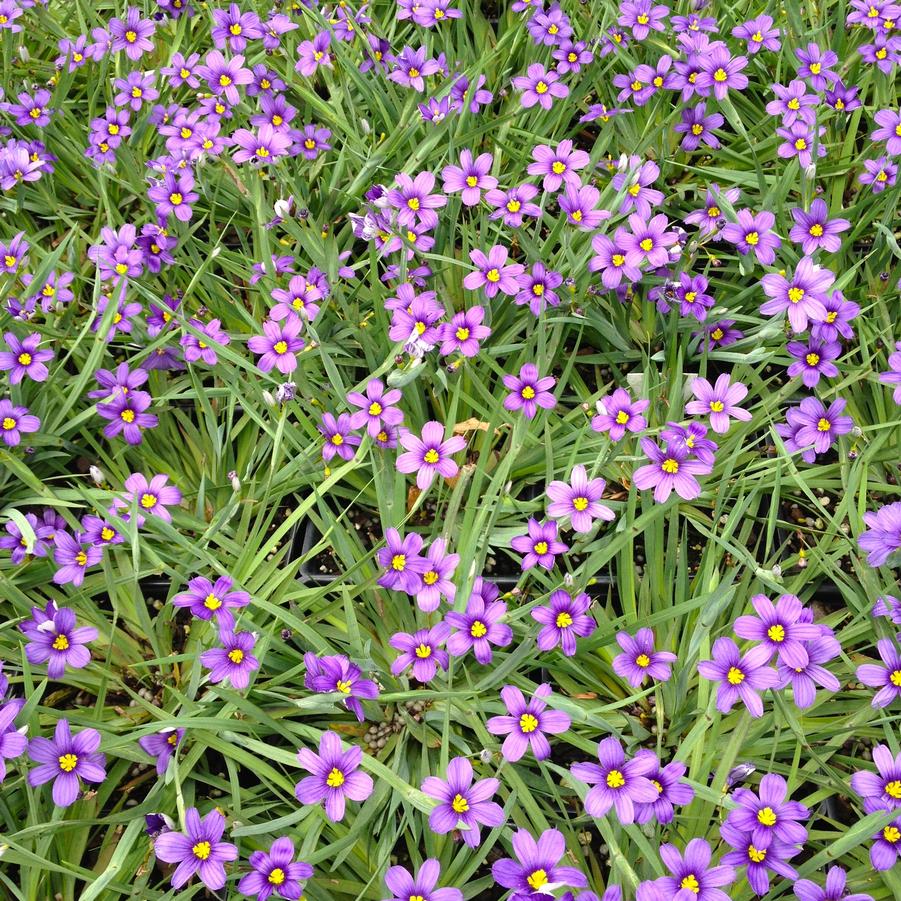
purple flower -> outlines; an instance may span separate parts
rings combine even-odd
[[[240,609],[250,603],[250,596],[247,592],[233,589],[233,580],[228,576],[221,576],[214,583],[203,577],[195,577],[189,580],[188,585],[189,590],[173,597],[172,602],[175,607],[188,607],[192,615],[200,619],[208,621],[215,617],[219,627],[232,627],[234,623],[233,609]]]
[[[846,871],[838,866],[832,866],[828,870],[824,887],[820,887],[811,881],[806,879],[797,880],[794,884],[793,891],[798,901],[872,901],[871,895],[863,893],[846,893]]]
[[[724,201],[733,204],[737,201],[740,195],[739,189],[733,187],[722,192],[716,183],[712,183],[706,192],[704,207],[698,210],[694,210],[682,219],[685,223],[698,225],[702,235],[716,235],[725,223],[721,206]],[[753,229],[753,218],[750,213],[742,220],[741,211],[738,212],[739,224],[744,223]],[[736,240],[744,240],[745,230],[745,225],[743,224],[736,234]],[[780,239],[774,235],[769,235],[770,239],[774,241],[777,248],[781,243]],[[752,248],[752,244],[745,244],[743,253],[748,253]],[[775,217],[771,217],[770,228],[775,221]]]
[[[558,191],[564,184],[579,188],[581,181],[578,170],[590,165],[590,157],[584,150],[573,150],[573,143],[570,139],[559,142],[555,150],[545,144],[537,145],[532,151],[533,162],[528,165],[527,174],[543,176],[543,187],[545,191],[552,192]]]
[[[884,595],[877,598],[872,609],[872,617],[888,617],[894,624],[901,625],[901,599],[895,597],[891,595]]]
[[[591,762],[574,763],[570,768],[573,778],[592,786],[584,799],[586,813],[594,817],[603,817],[614,806],[619,822],[627,825],[635,822],[635,804],[651,804],[656,801],[659,793],[647,775],[654,771],[657,761],[654,755],[636,755],[631,761],[627,761],[620,741],[611,735],[599,742],[598,749],[599,765]]]
[[[482,324],[485,312],[483,307],[476,305],[466,310],[455,313],[450,322],[442,324],[439,329],[439,338],[441,342],[440,355],[445,356],[458,351],[465,357],[475,357],[480,351],[480,342],[490,336],[492,330]]]
[[[318,754],[306,748],[298,750],[298,759],[302,768],[312,774],[302,779],[295,787],[295,795],[301,804],[318,804],[324,800],[325,815],[334,822],[338,822],[344,818],[346,799],[363,802],[373,793],[373,781],[369,775],[358,770],[363,756],[360,747],[352,746],[343,751],[340,737],[334,732],[326,731],[321,736]]]
[[[227,678],[233,688],[240,691],[246,689],[249,683],[250,673],[259,669],[259,660],[251,653],[257,640],[253,632],[234,632],[231,628],[221,627],[219,634],[220,647],[211,648],[200,655],[200,663],[210,670],[209,677],[211,683],[219,683]]]
[[[192,172],[185,171],[177,174],[171,172],[166,174],[162,181],[152,186],[148,191],[148,198],[155,204],[157,217],[162,221],[170,214],[174,214],[179,221],[186,222],[190,220],[192,216],[191,205],[199,199],[199,195],[193,190],[195,181]]]
[[[873,836],[875,842],[870,851],[870,858],[873,868],[878,871],[884,871],[892,868],[901,854],[901,817],[883,828]]]
[[[804,386],[813,387],[819,383],[821,376],[834,377],[838,375],[839,371],[832,361],[838,358],[841,353],[841,345],[837,342],[830,342],[811,337],[807,344],[800,342],[789,342],[786,347],[790,355],[796,358],[796,362],[789,365],[787,372],[790,377],[801,376]]]
[[[365,396],[358,392],[350,392],[347,396],[348,403],[360,409],[351,414],[350,425],[351,429],[359,429],[366,425],[369,436],[375,438],[382,429],[382,425],[391,426],[398,426],[403,420],[403,412],[395,406],[402,397],[400,389],[385,390],[384,383],[379,379],[371,379],[367,384]]]
[[[664,20],[670,11],[668,6],[652,4],[652,0],[625,0],[620,5],[619,25],[630,28],[634,39],[641,42],[647,38],[651,30],[662,32],[664,28]]]
[[[372,680],[362,678],[362,673],[359,667],[341,655],[318,657],[312,653],[307,653],[303,656],[306,667],[305,687],[318,693],[330,693],[337,692],[341,695],[345,705],[356,717],[359,722],[363,722],[365,718],[360,698],[371,700],[379,696],[379,686]]]
[[[730,376],[724,373],[717,377],[716,384],[712,385],[705,379],[698,378],[692,379],[691,390],[697,400],[689,401],[685,406],[685,412],[695,416],[710,416],[710,426],[716,434],[723,435],[729,431],[729,418],[737,419],[743,422],[751,422],[751,413],[737,406],[747,396],[748,388],[740,382],[730,382]]]
[[[47,663],[49,679],[58,679],[62,677],[67,666],[76,669],[85,668],[89,663],[91,658],[87,643],[97,640],[98,630],[89,626],[76,628],[76,618],[73,610],[66,607],[54,607],[52,611],[48,608],[49,615],[38,621],[37,617],[22,624],[19,628],[29,640],[25,650],[29,663],[36,665]],[[67,532],[57,532],[56,539]]]
[[[788,127],[777,128],[776,133],[785,140],[777,149],[777,153],[780,158],[787,159],[797,157],[801,167],[805,169],[812,165],[814,149],[818,158],[826,155],[826,148],[823,140],[825,133],[825,127],[814,128],[803,122],[799,121]]]
[[[429,814],[429,827],[434,833],[444,834],[460,828],[463,840],[470,848],[477,848],[480,842],[480,825],[495,828],[501,826],[505,819],[503,810],[498,804],[490,800],[496,793],[499,787],[499,780],[495,778],[482,779],[473,784],[473,768],[466,757],[455,757],[448,762],[446,781],[434,776],[425,777],[420,790],[440,803]],[[408,896],[402,895],[403,901],[408,901]]]
[[[866,814],[882,810],[891,811],[901,807],[901,755],[894,756],[886,745],[879,744],[873,748],[872,756],[879,775],[866,771],[859,771],[852,774],[850,782],[852,789],[863,798]]]
[[[655,885],[662,891],[662,897],[676,901],[687,901],[690,893],[694,901],[728,901],[729,896],[719,887],[731,884],[735,879],[735,869],[728,865],[710,866],[711,858],[711,847],[705,839],[695,838],[688,843],[683,856],[673,844],[662,844],[659,849],[659,854],[665,865],[672,875],[661,877],[655,881]]]
[[[154,852],[159,860],[169,863],[178,864],[171,878],[172,887],[179,890],[197,873],[205,886],[214,891],[222,889],[226,883],[225,863],[237,859],[238,851],[235,845],[221,840],[226,824],[225,816],[214,808],[202,820],[197,809],[191,806],[185,813],[185,832],[166,831],[157,836],[154,843]]]
[[[588,637],[596,630],[597,625],[593,617],[587,613],[592,600],[587,593],[581,593],[573,597],[565,590],[559,589],[551,593],[548,606],[534,607],[531,611],[531,617],[543,626],[538,635],[538,647],[541,652],[548,652],[559,644],[564,655],[572,657],[576,652],[577,637]]]
[[[399,865],[390,867],[385,876],[385,884],[394,897],[385,901],[436,901],[462,901],[463,897],[462,892],[456,888],[435,888],[440,874],[440,862],[436,859],[428,858],[422,864],[415,876],[405,868]],[[428,3],[434,4],[443,0],[427,0]]]
[[[428,630],[423,629],[412,634],[400,632],[390,636],[389,645],[402,652],[391,665],[391,674],[398,675],[411,665],[414,679],[422,683],[430,682],[435,676],[439,666],[445,671],[449,663],[449,654],[441,648],[449,636],[452,628],[443,620]]]
[[[797,47],[794,54],[801,64],[798,70],[799,76],[808,80],[813,88],[818,91],[824,91],[830,83],[835,81],[838,76],[831,68],[838,62],[838,55],[831,50],[821,50],[816,43],[809,42],[806,49]]]
[[[611,522],[616,516],[609,507],[599,503],[606,485],[605,480],[599,478],[588,481],[584,465],[577,465],[573,469],[570,483],[555,480],[547,486],[547,495],[552,501],[547,510],[549,516],[556,519],[564,519],[569,517],[572,527],[577,532],[589,532],[594,519],[598,518]]]
[[[791,81],[787,86],[773,83],[772,87],[777,99],[767,102],[766,111],[770,116],[780,116],[783,126],[790,127],[800,122],[810,126],[816,121],[816,108],[820,101],[816,94],[808,94],[806,84],[799,79]]]
[[[607,397],[597,402],[597,414],[592,418],[591,427],[595,432],[609,432],[609,437],[616,442],[622,439],[627,432],[639,432],[647,427],[647,419],[642,415],[651,402],[645,398],[633,402],[629,394],[625,389],[617,388]]]
[[[898,170],[898,166],[883,155],[875,160],[864,160],[865,173],[861,173],[858,180],[861,184],[870,185],[873,193],[880,193],[888,187],[895,186]]]
[[[509,250],[501,245],[493,245],[487,255],[477,248],[470,251],[470,259],[478,269],[465,276],[462,284],[469,290],[476,290],[481,287],[489,299],[495,297],[500,291],[508,295],[515,295],[518,290],[518,278],[524,271],[524,265],[516,263],[507,264]]]
[[[847,86],[840,80],[834,82],[833,89],[825,91],[825,99],[827,104],[838,112],[847,114],[861,107],[861,102],[857,95],[859,91],[859,86],[855,85]]]
[[[901,405],[901,342],[896,342],[895,347],[895,351],[888,357],[889,371],[880,373],[878,379],[881,383],[889,385],[895,385],[893,393],[893,399],[896,404]]]
[[[10,351],[0,352],[0,370],[10,371],[9,381],[12,385],[19,384],[25,376],[36,382],[44,382],[48,377],[48,367],[44,364],[54,358],[54,352],[49,349],[39,349],[41,338],[40,333],[32,333],[20,341],[14,333],[8,332],[2,335]]]
[[[252,70],[243,66],[245,57],[241,55],[237,55],[227,60],[219,50],[212,50],[205,55],[205,64],[196,68],[196,74],[205,80],[211,91],[217,97],[222,96],[232,106],[238,104],[240,97],[238,90],[238,86],[251,84],[254,79]],[[238,133],[232,137],[237,138]]]
[[[515,303],[519,305],[528,304],[532,313],[536,316],[540,315],[548,305],[555,307],[559,305],[559,298],[555,290],[563,283],[563,277],[560,273],[553,270],[549,270],[540,262],[536,262],[533,266],[531,272],[527,271],[520,275],[518,279],[520,289],[515,298]]]
[[[513,898],[520,899],[548,896],[550,892],[547,886],[560,886],[583,887],[587,885],[587,878],[576,868],[557,865],[566,853],[564,836],[556,829],[545,830],[536,842],[530,833],[523,829],[519,829],[513,834],[512,845],[516,859],[504,858],[492,864],[492,874],[496,882],[505,887],[514,890]]]
[[[767,849],[777,840],[789,845],[802,844],[807,840],[807,829],[798,821],[807,819],[810,815],[808,808],[796,801],[786,800],[787,784],[781,776],[774,774],[765,774],[760,782],[759,795],[747,788],[741,787],[735,789],[731,797],[739,805],[728,812],[726,824],[741,833],[748,835],[752,844],[759,849]]]
[[[527,67],[527,75],[514,77],[512,83],[515,88],[523,92],[520,104],[525,108],[531,108],[537,104],[546,110],[550,110],[553,103],[554,98],[562,99],[569,95],[569,88],[559,81],[559,75],[554,70],[545,70],[544,66],[539,63],[533,63]]]
[[[159,97],[159,92],[153,87],[154,75],[137,72],[130,72],[127,77],[116,79],[113,85],[118,92],[113,99],[116,106],[128,106],[134,111],[139,111],[145,103],[151,103]]]
[[[352,459],[355,453],[355,449],[361,442],[360,437],[350,433],[351,427],[351,415],[342,412],[337,418],[327,411],[322,417],[321,423],[317,428],[326,439],[322,451],[322,458],[328,463],[336,454],[345,461]]]
[[[108,421],[102,432],[108,439],[123,434],[127,443],[135,446],[142,442],[142,430],[156,428],[158,424],[158,416],[145,412],[152,400],[151,396],[145,391],[135,391],[127,394],[121,393],[115,394],[109,403],[98,403],[96,408],[99,415]]]
[[[785,879],[796,880],[798,875],[795,869],[788,864],[787,860],[798,853],[799,849],[787,844],[776,838],[772,839],[768,847],[762,848],[755,845],[749,835],[726,823],[721,828],[721,836],[734,850],[721,857],[721,864],[739,867],[743,865],[747,866],[747,877],[752,890],[759,895],[765,895],[770,889],[769,875],[770,871]]]
[[[542,213],[541,207],[531,201],[538,193],[538,188],[531,184],[526,183],[506,190],[492,189],[486,192],[485,198],[488,203],[495,208],[489,215],[489,219],[494,220],[501,218],[506,226],[514,228],[522,227],[524,216],[540,217]]]
[[[268,122],[261,125],[256,133],[246,129],[239,129],[232,136],[232,143],[239,148],[232,156],[237,164],[250,161],[259,166],[275,162],[278,157],[286,155],[292,143],[291,137],[282,131],[277,131]]]
[[[75,735],[71,734],[68,719],[59,719],[56,724],[53,741],[39,736],[28,741],[28,756],[38,765],[28,772],[28,784],[33,788],[53,780],[52,795],[54,804],[59,807],[70,807],[76,800],[80,790],[80,780],[92,783],[102,783],[106,778],[104,754],[98,752],[101,736],[97,730],[88,728]]]
[[[263,27],[258,15],[253,12],[242,12],[236,3],[232,3],[227,10],[219,9],[211,10],[214,24],[210,32],[216,47],[223,50],[227,45],[233,52],[240,52],[244,50],[249,40],[256,40],[263,37]]]
[[[451,580],[455,569],[459,561],[459,554],[446,554],[446,543],[444,539],[438,538],[431,543],[426,556],[427,568],[422,574],[422,586],[416,593],[416,602],[420,609],[427,612],[432,612],[438,609],[442,595],[446,597],[452,602],[455,596],[456,588]]]
[[[467,441],[461,435],[455,435],[445,440],[443,424],[437,421],[431,421],[424,424],[420,438],[410,431],[403,431],[399,437],[400,443],[407,452],[398,456],[396,463],[397,471],[405,473],[417,472],[416,480],[417,486],[422,492],[428,489],[437,473],[447,479],[453,478],[459,472],[459,466],[451,459],[452,455],[464,449]]]
[[[805,256],[799,262],[791,278],[775,273],[770,273],[762,277],[761,284],[765,292],[771,299],[761,305],[760,310],[765,316],[787,311],[792,330],[797,333],[807,329],[809,320],[822,321],[827,316],[824,304],[825,292],[833,282],[835,277],[831,271],[817,266],[810,257]]]
[[[674,760],[662,767],[655,753],[648,749],[641,749],[635,754],[636,758],[645,755],[652,758],[654,769],[647,774],[647,778],[651,781],[658,793],[657,800],[651,804],[635,804],[635,821],[641,825],[655,819],[663,825],[672,822],[675,814],[674,805],[685,806],[694,799],[694,788],[681,780],[687,769],[686,765],[680,761]]]
[[[718,149],[721,145],[717,137],[712,133],[713,129],[720,128],[724,122],[723,114],[717,113],[706,114],[706,103],[702,102],[694,107],[684,107],[682,111],[682,121],[675,125],[673,130],[684,135],[680,145],[682,149],[690,152],[698,149],[702,142],[712,149]]]
[[[772,655],[770,649],[759,644],[742,656],[732,638],[722,637],[716,640],[713,646],[712,660],[699,662],[698,671],[702,677],[718,683],[717,708],[721,713],[728,713],[739,700],[743,702],[752,716],[758,717],[763,715],[763,705],[759,692],[778,685],[778,673],[766,664]]]
[[[557,540],[557,522],[552,522],[541,523],[531,516],[528,522],[528,534],[514,537],[510,542],[513,549],[524,555],[521,565],[523,572],[539,564],[548,571],[553,568],[556,555],[565,553],[569,549],[567,545]]]
[[[182,499],[181,491],[175,486],[167,485],[169,475],[161,474],[155,475],[149,482],[142,473],[133,473],[123,482],[126,493],[123,497],[114,499],[114,510],[129,510],[134,502],[138,510],[138,526],[144,523],[144,514],[158,517],[167,522],[171,522],[171,515],[166,507],[180,504]]]
[[[695,82],[695,89],[703,96],[708,96],[711,92],[719,100],[723,100],[727,95],[729,88],[741,91],[748,86],[748,77],[740,72],[747,66],[748,60],[745,56],[732,57],[724,43],[718,41],[701,59],[701,69]]]
[[[601,281],[605,288],[611,290],[619,287],[624,276],[630,283],[641,280],[640,265],[643,257],[634,247],[634,242],[629,244],[629,234],[624,228],[617,228],[613,241],[603,233],[593,236],[591,245],[596,254],[590,258],[588,267],[590,272],[602,271]]]
[[[169,727],[153,734],[142,737],[137,741],[142,750],[150,756],[155,758],[157,775],[162,776],[165,772],[169,762],[184,737],[185,729]]]
[[[467,206],[475,206],[480,202],[482,190],[491,190],[497,188],[497,179],[489,175],[493,162],[493,156],[489,153],[482,153],[475,160],[470,149],[463,149],[460,154],[460,166],[447,165],[442,169],[443,189],[445,193],[462,192],[461,197],[463,204]]]
[[[875,709],[887,706],[898,698],[901,693],[901,655],[891,639],[881,639],[876,643],[879,655],[884,665],[866,664],[857,667],[856,674],[858,680],[871,687],[879,688],[872,701],[872,705]],[[901,506],[901,504],[895,504],[890,506]]]
[[[484,665],[490,664],[493,658],[492,645],[505,648],[513,641],[513,633],[511,627],[498,621],[507,613],[507,605],[499,600],[487,603],[480,595],[472,594],[463,613],[450,611],[445,618],[445,623],[458,630],[451,635],[447,642],[447,649],[452,656],[463,657],[472,649],[478,662]]]
[[[25,699],[13,699],[4,704],[0,704],[0,785],[5,778],[7,773],[6,760],[18,758],[25,752],[28,742],[26,737],[27,725],[17,730],[13,722],[25,704]],[[5,694],[5,690],[0,695]]]
[[[300,317],[293,315],[286,318],[283,325],[269,318],[263,322],[263,336],[251,336],[248,340],[248,348],[253,352],[262,355],[257,364],[261,372],[268,372],[275,368],[281,373],[286,375],[294,371],[297,366],[296,353],[305,347],[304,339],[298,337],[302,324]]]
[[[738,210],[736,223],[727,223],[722,230],[723,239],[735,245],[742,255],[753,253],[762,265],[772,265],[775,260],[775,250],[781,246],[781,239],[771,231],[775,222],[774,214],[766,211],[754,214],[747,210]]]
[[[483,87],[487,78],[483,75],[479,75],[475,84],[471,85],[469,79],[464,75],[460,75],[451,86],[450,100],[456,111],[461,113],[467,106],[471,113],[478,114],[481,107],[491,103],[493,99],[493,94]],[[442,0],[433,0],[433,2],[442,2]]]
[[[561,711],[547,709],[547,699],[552,691],[550,684],[542,683],[535,690],[530,700],[526,702],[521,690],[513,685],[505,685],[501,691],[501,698],[509,714],[489,718],[487,725],[488,731],[495,735],[507,735],[501,748],[504,759],[511,763],[520,760],[530,747],[537,760],[543,760],[551,755],[550,744],[545,734],[560,734],[567,731],[572,723],[570,717]]]
[[[825,453],[840,435],[849,433],[853,427],[853,420],[849,417],[840,415],[846,405],[846,400],[838,398],[827,408],[818,398],[810,397],[802,400],[798,408],[795,408],[794,424],[796,428],[794,440],[799,448],[812,447],[816,453]]]
[[[35,535],[33,546],[29,548],[29,540],[23,533],[15,521],[9,520],[5,526],[6,535],[0,535],[0,547],[11,551],[11,562],[15,565],[21,564],[29,554],[38,557],[47,557],[49,544],[53,537],[51,528],[45,525],[39,525],[37,518],[33,513],[27,513],[25,518]]]
[[[427,50],[424,46],[416,50],[406,45],[401,52],[394,57],[394,61],[397,67],[389,73],[388,78],[393,81],[403,86],[412,88],[420,93],[425,90],[424,77],[432,75],[440,71],[439,63],[434,59],[426,59]]]
[[[248,861],[253,871],[243,875],[237,886],[237,891],[243,895],[257,895],[257,901],[265,901],[274,894],[289,901],[300,901],[303,889],[302,882],[312,877],[315,869],[304,861],[294,861],[295,849],[292,840],[288,837],[282,835],[273,842],[268,852],[258,850],[251,853]]]
[[[423,588],[422,576],[429,567],[429,560],[419,555],[423,542],[420,534],[412,533],[401,539],[397,529],[389,528],[386,532],[386,546],[377,550],[376,557],[378,564],[386,570],[378,580],[378,584],[384,587],[405,592],[410,595],[415,595]]]
[[[65,584],[70,583],[77,587],[83,584],[86,569],[99,563],[103,555],[103,548],[92,544],[84,546],[80,538],[75,538],[65,531],[58,531],[54,538],[54,560],[57,566],[52,580],[57,584]]]
[[[810,257],[818,248],[830,252],[837,252],[841,247],[841,240],[837,235],[850,228],[850,221],[840,218],[828,220],[828,209],[823,198],[815,198],[811,204],[809,213],[797,208],[791,210],[795,224],[789,233],[792,241],[801,245],[803,253]]]
[[[794,667],[787,665],[780,660],[777,666],[779,677],[779,688],[783,688],[791,684],[793,691],[795,705],[802,710],[814,705],[817,684],[831,692],[839,691],[840,685],[838,679],[822,665],[837,656],[842,651],[839,642],[831,635],[823,634],[815,639],[804,643],[804,647],[808,657],[808,663],[802,667]]]
[[[397,211],[397,221],[405,227],[418,222],[430,229],[434,229],[438,224],[438,214],[434,211],[447,205],[447,198],[441,194],[431,194],[436,178],[431,172],[425,171],[412,178],[405,173],[395,174],[395,180],[399,187],[388,192],[387,200]]]
[[[879,126],[870,137],[873,142],[886,141],[886,150],[889,155],[896,156],[901,155],[901,108],[897,112],[890,109],[880,109],[874,115],[874,121]]]
[[[312,76],[321,65],[332,69],[332,62],[329,50],[331,36],[328,31],[317,32],[312,41],[307,39],[300,43],[297,49],[298,59],[294,67],[297,72],[306,77]]]
[[[701,495],[701,488],[695,476],[709,473],[712,467],[699,460],[689,459],[690,450],[683,442],[668,442],[662,450],[653,439],[644,438],[640,441],[642,449],[651,462],[635,470],[633,474],[633,482],[640,491],[654,488],[654,500],[659,504],[667,500],[674,489],[682,499],[691,500]]]
[[[771,16],[765,15],[760,15],[755,18],[747,21],[733,28],[731,34],[735,37],[747,41],[747,50],[752,55],[763,49],[775,52],[780,49],[780,29],[773,27],[773,20]]]
[[[40,427],[40,419],[36,416],[30,414],[27,407],[12,404],[9,399],[4,398],[0,400],[0,437],[7,446],[16,446],[20,444],[22,435],[37,432]]]
[[[663,682],[668,681],[671,675],[671,664],[677,659],[675,654],[667,651],[657,651],[654,647],[654,632],[649,628],[640,628],[633,637],[626,631],[617,632],[616,639],[622,651],[612,662],[613,670],[621,677],[625,679],[634,687],[640,687],[647,677]]]
[[[537,408],[552,409],[557,403],[551,391],[557,380],[552,376],[540,377],[536,365],[527,362],[521,368],[518,376],[506,374],[502,377],[503,383],[510,393],[504,398],[503,407],[510,412],[521,410],[527,419],[533,419],[537,412]]]
[[[109,23],[109,33],[112,39],[110,49],[113,53],[124,50],[129,59],[137,60],[145,53],[153,50],[154,45],[150,38],[155,33],[155,22],[150,19],[142,19],[140,11],[137,7],[128,7],[125,21],[115,18],[111,19]]]
[[[601,193],[592,185],[575,186],[567,184],[562,195],[558,199],[559,209],[567,215],[567,222],[584,231],[592,231],[603,221],[610,217],[610,211],[596,208]]]

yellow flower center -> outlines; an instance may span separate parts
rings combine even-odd
[[[661,465],[661,469],[668,474],[676,474],[679,470],[679,463],[674,459],[668,457]]]
[[[487,634],[487,628],[485,624],[479,620],[475,620],[470,627],[470,633],[473,638],[481,638]]]
[[[536,393],[533,387],[527,385],[522,389],[521,394],[522,398],[529,400],[534,399]]]
[[[896,800],[901,799],[901,781],[897,780],[894,780],[887,783],[884,788],[885,793]]]
[[[469,805],[466,799],[458,793],[455,796],[452,802],[452,808],[456,813],[461,814],[467,812],[469,809]]]
[[[797,150],[802,151],[807,148],[807,141],[803,138],[799,138],[794,142],[794,146]]]
[[[422,643],[416,647],[415,652],[417,658],[422,659],[427,659],[432,655],[432,650],[430,646]]]
[[[336,683],[336,690],[340,692],[345,694],[349,694],[352,686],[351,683],[352,682],[339,680]]]
[[[777,820],[776,814],[771,808],[767,806],[758,811],[757,815],[757,819],[760,824],[767,827],[771,827],[775,825]]]
[[[202,861],[206,860],[209,858],[212,851],[211,843],[207,841],[200,841],[192,847],[192,852],[196,858]]]
[[[130,424],[134,422],[135,418],[135,413],[130,409],[126,409],[121,412],[120,417],[123,421]]]
[[[436,583],[439,579],[439,575],[435,570],[430,570],[423,575],[423,579],[424,583],[428,585],[432,585]]]
[[[820,357],[818,354],[811,352],[806,355],[805,358],[807,365],[812,366],[816,366],[820,361]]]
[[[816,237],[820,237],[823,235],[824,231],[823,227],[819,223],[815,223],[810,227],[809,232],[810,235]]]
[[[721,83],[726,81],[728,77],[726,71],[722,68],[718,68],[714,73],[713,77],[715,81]]]
[[[288,352],[288,345],[286,341],[282,340],[274,343],[273,349],[277,354],[282,355]]]
[[[233,664],[238,665],[242,663],[244,659],[244,652],[239,648],[235,648],[227,653],[228,658]]]
[[[127,273],[128,269],[127,265],[123,263],[117,263],[114,267],[115,272],[119,275],[123,275]]]
[[[401,572],[404,570],[406,563],[406,558],[404,554],[397,554],[392,557],[391,564],[391,568],[397,572]]]
[[[521,731],[526,734],[529,734],[537,730],[539,724],[537,719],[532,713],[524,713],[520,716],[519,723]]]
[[[273,885],[280,885],[284,883],[286,878],[285,871],[276,866],[270,873],[268,877],[268,882]]]
[[[703,133],[704,129],[703,125],[699,123],[696,123],[691,126],[691,131],[694,136],[699,136]]]
[[[100,536],[104,541],[108,541],[112,540],[115,536],[115,531],[111,528],[105,525],[101,530]]]
[[[543,296],[545,291],[545,287],[542,283],[537,283],[532,286],[532,292],[534,296],[539,297]]]
[[[767,855],[767,849],[759,849],[752,845],[748,845],[748,856],[751,861],[757,863],[762,863],[765,859]]]
[[[565,629],[571,627],[573,623],[573,620],[571,614],[565,611],[561,611],[556,617],[555,622],[556,627],[560,629]]]
[[[548,878],[545,869],[537,869],[530,874],[527,878],[527,882],[530,887],[535,890],[538,890],[548,883]]]
[[[222,601],[212,593],[209,593],[204,600],[204,606],[208,609],[212,611],[218,610],[222,605]]]
[[[820,432],[828,432],[831,428],[831,424],[829,420],[825,418],[819,418],[817,425],[817,430]]]
[[[717,400],[709,402],[710,411],[716,413],[723,412],[724,408],[724,402]]]
[[[641,183],[635,182],[628,189],[628,193],[633,197],[637,197],[641,190]],[[640,82],[639,85],[640,88]]]
[[[173,192],[169,198],[171,205],[178,206],[182,204],[184,199],[182,194],[178,192]]]
[[[821,64],[817,62],[818,63],[813,63],[809,66],[811,73],[816,75],[820,73],[822,68]]]
[[[767,629],[767,635],[770,640],[778,643],[784,641],[786,636],[784,627],[778,623],[771,626]]]
[[[798,98],[792,98],[786,102],[786,106],[791,110],[797,111],[800,107],[800,103]]]
[[[606,784],[608,788],[615,789],[622,788],[625,784],[625,779],[621,771],[613,769],[606,774]]]
[[[496,268],[491,268],[486,274],[486,278],[489,282],[496,283],[500,280],[500,271]]]
[[[615,422],[620,425],[626,425],[631,420],[629,415],[626,411],[621,410],[617,414],[615,418]]]
[[[721,212],[720,208],[714,205],[707,208],[707,213],[708,217],[714,219],[720,216]]]
[[[32,357],[28,352],[23,352],[18,356],[17,361],[21,366],[29,366],[32,361]]]
[[[141,507],[145,509],[151,509],[158,503],[158,499],[155,495],[148,493],[141,494],[140,503]]]
[[[642,653],[637,656],[635,662],[639,667],[643,668],[647,668],[650,664],[650,659],[648,655]]]
[[[2,426],[4,430],[9,431],[14,429],[17,424],[16,420],[10,417],[4,417],[2,421]]]
[[[611,260],[614,266],[619,267],[623,265],[625,261],[625,256],[621,254],[617,253],[612,255]]]
[[[563,174],[566,170],[566,165],[560,160],[553,162],[551,167],[553,173],[559,175]]]
[[[793,287],[788,289],[788,298],[792,304],[797,304],[803,299],[805,292],[803,288],[797,287]]]
[[[468,187],[476,187],[478,183],[478,177],[471,175],[466,177],[465,181]]]
[[[137,39],[137,34],[134,30],[130,30],[125,33],[126,40],[130,43],[134,43]]]
[[[416,197],[411,197],[407,202],[408,208],[414,211],[418,211],[420,208],[420,200]]]
[[[751,36],[751,40],[757,43],[761,43],[763,41],[763,37],[762,32],[758,31]]]
[[[332,788],[339,788],[345,783],[345,775],[337,768],[332,768],[326,780],[327,785]]]
[[[581,512],[587,509],[589,505],[589,500],[586,498],[581,496],[573,499],[573,506],[577,511]]]
[[[518,212],[521,208],[521,201],[515,200],[509,200],[506,205],[508,211],[514,213]]]
[[[639,246],[646,252],[650,252],[654,246],[654,241],[650,238],[646,238],[641,240]]]
[[[66,753],[58,758],[59,767],[64,772],[68,773],[73,771],[76,767],[78,763],[78,756],[72,753]]]
[[[462,326],[456,329],[455,336],[459,341],[466,341],[470,336],[470,330]]]
[[[549,548],[547,541],[539,541],[534,546],[534,552],[540,556],[547,554]]]
[[[894,670],[890,675],[890,680],[893,685],[897,687],[901,687],[901,670]]]
[[[52,644],[52,649],[59,651],[64,651],[68,649],[70,645],[67,636],[63,634],[58,634]]]
[[[545,94],[548,90],[548,85],[543,81],[539,81],[535,88],[536,93],[540,95]]]
[[[75,561],[76,565],[83,567],[87,565],[87,554],[83,551],[79,551],[75,557]]]
[[[336,433],[331,439],[331,443],[336,446],[340,446],[344,443],[344,439],[342,435]]]
[[[689,890],[695,894],[700,894],[700,889],[699,882],[694,874],[688,874],[680,881],[680,888]]]
[[[745,675],[741,670],[733,666],[727,671],[727,681],[732,685],[739,685],[744,681]]]
[[[424,461],[429,464],[434,465],[438,463],[440,459],[438,452],[434,448],[430,448],[424,455]]]

